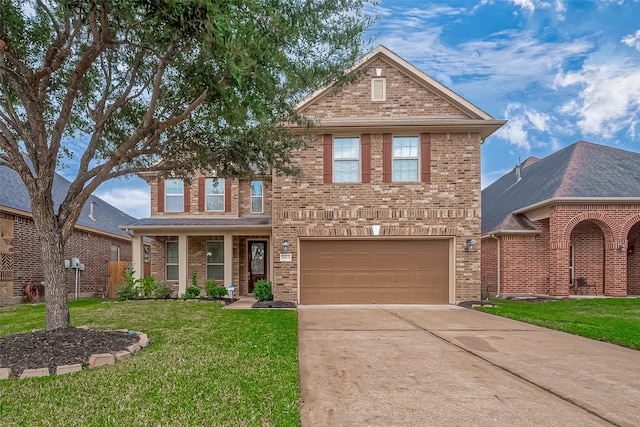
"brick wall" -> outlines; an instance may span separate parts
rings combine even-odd
[[[464,252],[464,242],[469,237],[479,242],[480,222],[480,135],[471,133],[431,134],[431,183],[382,183],[382,134],[371,134],[371,183],[340,183],[324,184],[323,179],[323,151],[320,139],[299,155],[297,162],[305,174],[302,183],[283,177],[274,177],[273,209],[274,273],[278,281],[274,287],[275,298],[297,301],[297,264],[298,238],[306,236],[339,236],[370,235],[372,224],[381,225],[380,236],[448,236],[456,239],[455,268],[456,300],[480,299],[480,250],[470,253]],[[289,241],[293,260],[285,263],[279,262],[280,244],[285,239]]]
[[[131,262],[131,241],[77,230],[69,237],[65,247],[65,259],[76,257],[80,258],[81,263],[85,264],[85,270],[79,273],[80,292],[101,294],[107,287],[108,274],[107,263],[110,259],[111,246],[116,245],[120,247],[120,260]],[[29,218],[0,213],[1,218],[14,220],[14,275],[13,292],[14,296],[20,296],[24,285],[30,280],[43,280],[41,247],[36,236],[34,222]],[[69,293],[75,292],[75,270],[68,269],[65,276],[67,289]]]
[[[588,288],[580,293],[619,296],[640,294],[640,256],[635,248],[640,242],[640,205],[635,204],[562,204],[550,206],[548,219],[535,222],[542,233],[534,237],[514,236],[501,236],[501,280],[503,293],[537,293],[561,296],[569,295],[570,277],[570,249],[572,244],[575,252],[574,261],[574,278],[583,277],[587,279]],[[493,277],[492,273],[483,271],[483,291],[491,289]],[[483,259],[483,268],[495,268],[491,256],[487,254]],[[626,247],[634,247],[632,252],[627,252]],[[622,244],[626,250],[619,249]]]
[[[489,292],[493,294],[497,293],[497,284],[498,280],[497,267],[497,255],[498,241],[491,237],[481,239],[481,295],[483,299],[488,297]]]

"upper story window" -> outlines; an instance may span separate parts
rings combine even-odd
[[[251,213],[263,213],[263,181],[251,181]]]
[[[165,212],[183,212],[184,208],[184,185],[182,180],[178,179],[167,179],[165,182]]]
[[[383,77],[379,77],[371,79],[371,101],[386,101],[386,79]]]
[[[207,178],[205,181],[205,190],[206,198],[205,211],[225,211],[225,179]]]
[[[360,157],[361,153],[360,146],[360,139],[357,137],[335,137],[333,143],[333,182],[360,182]]]
[[[392,143],[392,180],[396,182],[419,181],[419,138],[416,136],[394,136]]]

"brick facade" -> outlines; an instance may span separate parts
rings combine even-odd
[[[635,249],[640,241],[640,204],[585,204],[575,203],[571,204],[556,204],[549,207],[549,218],[534,222],[541,233],[535,235],[499,234],[501,255],[499,264],[495,261],[497,256],[497,245],[491,236],[485,236],[482,240],[483,247],[482,272],[482,289],[483,297],[497,293],[497,270],[500,265],[500,294],[542,294],[560,296],[569,296],[571,289],[571,255],[573,250],[573,279],[585,278],[587,286],[577,290],[580,294],[616,296],[640,295],[640,258]]]
[[[112,245],[120,247],[120,260],[131,262],[131,241],[102,234],[87,232],[76,229],[66,242],[64,258],[69,260],[73,257],[78,257],[85,266],[85,270],[79,273],[79,291],[84,295],[98,296],[103,294],[107,288],[108,282],[108,262],[110,258]],[[14,240],[13,257],[14,269],[12,290],[3,292],[3,297],[21,297],[24,284],[33,280],[41,281],[45,278],[42,269],[42,259],[41,248],[37,238],[34,224],[31,218],[0,212],[0,218],[13,221]],[[74,293],[76,280],[75,270],[68,269],[66,275],[66,285],[68,293]]]

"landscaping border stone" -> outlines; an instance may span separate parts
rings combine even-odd
[[[150,344],[150,338],[144,333],[125,329],[119,331],[134,333],[139,336],[139,342],[129,346],[124,350],[116,352],[110,353],[92,354],[87,362],[87,368],[96,368],[101,366],[112,365],[119,361],[125,360],[131,357],[135,353]],[[26,369],[19,375],[18,379],[41,377],[50,375],[49,369],[45,367],[46,368]],[[74,364],[70,365],[61,365],[56,368],[55,375],[62,375],[77,372],[83,369],[82,364]],[[8,368],[0,368],[0,380],[10,379],[12,371]],[[86,326],[81,326],[77,328],[90,329]]]

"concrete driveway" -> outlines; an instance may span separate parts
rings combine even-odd
[[[302,403],[301,412],[302,426],[581,426],[640,426],[640,352],[454,306],[299,306],[299,360]]]

